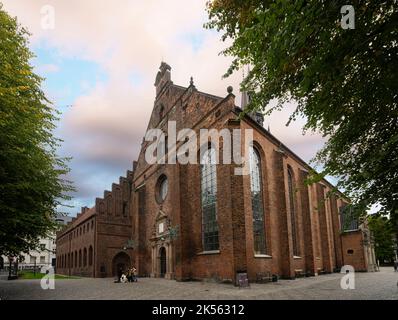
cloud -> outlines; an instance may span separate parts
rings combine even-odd
[[[96,74],[87,74],[84,79],[68,75],[68,79],[83,89],[80,95],[74,98],[73,106],[64,110],[58,132],[65,141],[60,154],[73,156],[71,177],[74,181],[78,190],[76,202],[83,203],[91,199],[91,206],[96,196],[101,196],[103,190],[107,188],[131,167],[131,163],[137,156],[153,106],[155,92],[153,84],[161,60],[168,62],[172,67],[172,79],[174,83],[187,86],[191,75],[198,90],[222,96],[227,95],[226,86],[233,85],[239,106],[240,102],[238,90],[242,75],[238,73],[225,80],[221,79],[232,59],[218,55],[227,45],[220,41],[220,35],[213,31],[203,29],[203,24],[206,20],[205,0],[131,1],[87,0],[83,1],[71,0],[3,0],[5,10],[18,17],[20,23],[25,26],[33,33],[31,44],[33,50],[52,52],[60,62],[72,59],[94,63],[107,76],[96,79]],[[301,136],[302,120],[286,128],[285,124],[291,111],[289,108],[266,118],[266,125],[270,125],[272,133],[307,161],[313,156],[323,141],[320,136]],[[55,8],[55,30],[45,30],[40,27],[43,17],[40,11],[45,4]],[[66,65],[59,68],[47,62],[37,68],[43,73],[57,72],[58,77],[69,70]],[[56,99],[69,90],[69,86],[49,90],[48,94]]]
[[[35,71],[40,74],[43,75],[45,75],[49,73],[55,73],[59,71],[60,70],[59,66],[52,64],[45,64],[43,65],[39,65],[36,69]]]

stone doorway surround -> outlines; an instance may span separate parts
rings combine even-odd
[[[163,277],[167,279],[174,279],[175,275],[174,268],[174,253],[173,244],[172,240],[170,236],[170,229],[171,225],[170,220],[166,214],[161,210],[159,210],[158,214],[157,214],[153,228],[152,237],[150,238],[151,252],[151,259],[152,263],[151,270],[151,277]],[[165,261],[166,268],[165,272],[166,273],[162,274],[161,265],[161,250],[165,250],[166,262]]]

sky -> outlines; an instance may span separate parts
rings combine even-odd
[[[92,207],[95,203],[95,197],[103,197],[103,191],[111,189],[111,185],[132,168],[132,161],[137,158],[154,103],[155,95],[154,80],[162,60],[172,67],[172,81],[177,85],[188,86],[191,75],[198,90],[221,96],[227,96],[227,87],[231,85],[236,96],[236,104],[240,105],[239,85],[244,75],[239,72],[226,79],[221,79],[232,59],[218,54],[229,45],[221,40],[221,34],[213,30],[204,29],[203,24],[208,20],[205,6],[206,0],[119,0],[115,1],[105,0],[0,0],[9,14],[17,17],[18,21],[31,32],[30,47],[37,57],[32,60],[35,72],[44,77],[43,87],[47,96],[61,113],[55,135],[64,140],[58,154],[72,158],[70,164],[71,172],[68,178],[73,181],[76,191],[70,204],[75,208],[65,209],[73,216],[84,206]],[[302,134],[303,118],[286,127],[289,115],[294,109],[294,104],[287,104],[283,110],[266,117],[264,126],[287,146],[304,160],[308,162],[322,146],[325,140],[318,134]]]

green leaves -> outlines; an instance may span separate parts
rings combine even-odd
[[[234,44],[223,52],[234,57],[234,62],[227,75],[249,63],[253,69],[241,85],[244,90],[255,93],[248,110],[267,108],[268,113],[273,111],[266,106],[274,97],[280,101],[279,108],[285,100],[295,99],[299,106],[290,119],[300,116],[306,119],[305,130],[317,131],[330,138],[314,160],[325,167],[324,175],[313,174],[313,182],[328,173],[340,178],[338,187],[346,192],[356,204],[368,204],[381,203],[387,211],[394,213],[398,208],[398,143],[396,138],[398,133],[398,81],[397,77],[398,63],[398,48],[396,40],[398,35],[398,15],[396,1],[369,0],[351,2],[355,10],[355,29],[343,29],[340,24],[342,3],[338,1],[294,1],[280,0],[268,1],[252,0],[244,3],[234,0],[209,1],[208,9],[210,22],[206,26],[223,31],[222,38],[230,38]]]
[[[0,3],[0,159],[0,254],[17,255],[35,248],[39,237],[44,237],[54,230],[55,226],[52,218],[57,214],[57,207],[64,200],[69,199],[67,193],[73,189],[69,181],[60,178],[69,172],[65,159],[57,157],[56,150],[61,141],[53,136],[54,123],[57,119],[55,113],[41,88],[42,78],[32,72],[33,68],[28,61],[34,56],[28,49],[28,33],[12,18],[3,10]]]
[[[395,259],[394,246],[394,225],[392,221],[386,217],[377,214],[369,217],[368,226],[372,233],[375,245],[375,251],[376,259],[383,263],[385,260],[391,262]]]

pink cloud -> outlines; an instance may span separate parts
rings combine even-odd
[[[232,85],[237,98],[236,103],[240,105],[239,85],[243,75],[238,73],[225,80],[221,79],[232,59],[218,55],[228,44],[220,42],[220,34],[201,28],[206,19],[205,4],[207,0],[195,0],[188,2],[184,0],[152,1],[66,0],[3,0],[5,10],[18,17],[19,21],[33,33],[32,47],[43,46],[55,49],[67,57],[75,57],[97,63],[106,74],[107,82],[97,82],[94,87],[86,86],[85,94],[77,98],[72,107],[65,112],[60,123],[60,132],[65,141],[62,152],[74,157],[73,167],[78,174],[71,173],[77,184],[86,185],[93,170],[82,170],[78,168],[93,168],[96,164],[113,165],[120,174],[130,167],[131,161],[137,157],[153,105],[155,92],[153,85],[155,76],[162,59],[172,65],[172,79],[176,84],[188,85],[190,76],[194,77],[195,84],[199,90],[222,96],[226,95],[227,86]],[[305,160],[309,160],[316,152],[325,140],[318,135],[302,135],[303,118],[287,127],[285,125],[294,106],[290,106],[286,109],[265,119],[265,127],[269,125],[273,134]],[[52,5],[55,9],[55,30],[42,30],[40,9],[44,5]],[[198,35],[202,38],[200,46],[196,47],[186,39],[192,34]],[[100,189],[108,188],[111,180],[116,181],[118,177],[112,176],[96,189],[97,195],[101,196]],[[132,83],[130,77],[133,72],[142,75],[139,85]],[[47,66],[47,72],[57,71],[55,66]]]

